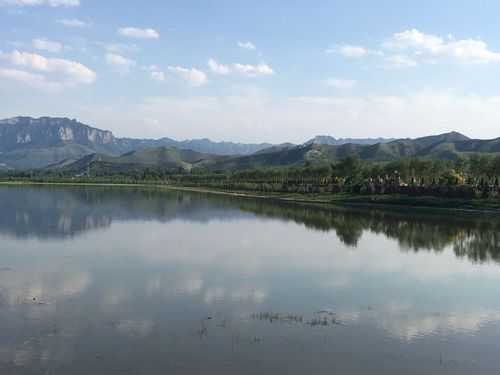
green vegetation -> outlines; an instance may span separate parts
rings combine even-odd
[[[63,161],[48,168],[28,171],[3,170],[0,174],[0,180],[11,181],[49,183],[93,183],[163,185],[253,196],[322,203],[375,204],[400,204],[416,206],[462,209],[496,209],[500,200],[500,140],[481,141],[471,140],[457,132],[448,134],[369,145],[350,144],[338,145],[319,145],[313,143],[301,146],[281,145],[247,156],[220,156],[169,147],[148,148],[129,152],[119,156],[100,154],[88,155],[75,162],[69,159]]]
[[[111,159],[93,155],[85,172],[77,175],[65,169],[24,172],[4,172],[0,174],[0,180],[6,182],[75,183],[163,185],[172,187],[214,191],[221,193],[239,193],[250,196],[297,201],[305,201],[313,203],[399,205],[470,210],[496,210],[500,208],[500,156],[473,154],[453,160],[446,160],[423,158],[406,158],[390,162],[373,162],[362,160],[355,156],[349,156],[338,162],[331,163],[319,162],[287,167],[259,168],[237,171],[212,171],[201,163],[189,169],[178,167],[177,162],[187,160],[196,163],[200,154],[191,151],[165,150],[160,155],[156,148],[153,154],[150,150],[128,153],[119,158],[123,163],[123,169],[110,170],[102,167]],[[173,163],[171,168],[144,167],[153,164],[159,158],[163,158],[162,165]],[[141,164],[141,168],[130,167]]]

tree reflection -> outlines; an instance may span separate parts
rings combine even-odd
[[[288,204],[272,204],[260,201],[246,201],[239,204],[240,209],[254,212],[261,215],[289,220],[304,224],[309,228],[325,231],[334,231],[340,240],[345,244],[352,247],[356,247],[364,232],[379,234],[398,241],[400,248],[404,251],[412,251],[416,252],[424,250],[437,252],[441,252],[448,247],[452,247],[457,257],[466,257],[472,261],[479,262],[500,261],[500,220],[492,216],[472,215],[459,215],[452,213],[438,213],[430,211],[426,212],[420,211],[409,213],[401,211],[372,209],[336,208],[309,207],[305,206],[298,207]]]
[[[1,187],[0,192],[2,211],[0,218],[0,232],[20,238],[66,238],[97,229],[109,227],[113,221],[134,220],[152,220],[166,222],[174,219],[191,221],[206,222],[214,219],[233,220],[255,215],[276,220],[290,221],[304,225],[308,228],[323,231],[333,231],[346,246],[356,247],[365,231],[397,240],[402,251],[430,251],[439,252],[451,247],[458,257],[465,257],[475,262],[500,262],[500,220],[492,216],[449,214],[418,210],[414,211],[348,208],[301,205],[269,200],[245,199],[196,193],[187,193],[157,189],[102,187]]]

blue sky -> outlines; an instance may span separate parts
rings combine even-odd
[[[111,129],[117,136],[191,138],[209,137],[216,140],[285,142],[302,142],[319,133],[339,137],[412,137],[454,130],[479,138],[500,137],[500,87],[495,77],[500,77],[499,2],[495,1],[280,1],[196,1],[0,0],[0,117],[23,115],[41,116],[46,115],[71,117],[101,128]]]

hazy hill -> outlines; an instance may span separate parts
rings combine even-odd
[[[350,144],[371,145],[381,143],[386,143],[396,140],[392,138],[335,138],[330,136],[324,135],[319,135],[304,143],[307,145],[313,144],[330,145],[339,145]]]
[[[282,151],[288,150],[293,148],[297,146],[296,145],[291,143],[282,143],[284,144],[275,145],[261,150],[254,153],[255,154],[264,154]]]

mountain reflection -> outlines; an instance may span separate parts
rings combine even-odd
[[[173,192],[150,189],[102,187],[47,187],[36,186],[32,187],[0,187],[0,202],[2,202],[2,215],[0,215],[0,233],[12,235],[19,239],[34,237],[51,239],[72,237],[93,230],[109,227],[113,221],[138,220],[154,220],[164,222],[176,219],[204,222],[214,218],[229,219],[235,216],[244,216],[244,212],[222,210],[221,206],[195,196]]]
[[[2,211],[0,218],[0,233],[14,236],[19,239],[34,237],[52,239],[72,237],[90,231],[109,227],[114,221],[137,220],[153,220],[163,222],[174,220],[184,220],[198,222],[207,222],[211,220],[233,220],[255,215],[272,219],[296,222],[314,230],[333,231],[345,245],[355,247],[366,231],[397,240],[402,251],[418,251],[425,250],[439,252],[451,246],[456,255],[477,262],[500,261],[500,220],[487,216],[458,215],[417,211],[410,214],[393,210],[332,208],[316,207],[249,199],[238,199],[227,197],[151,189],[100,187],[1,187],[0,192]]]

